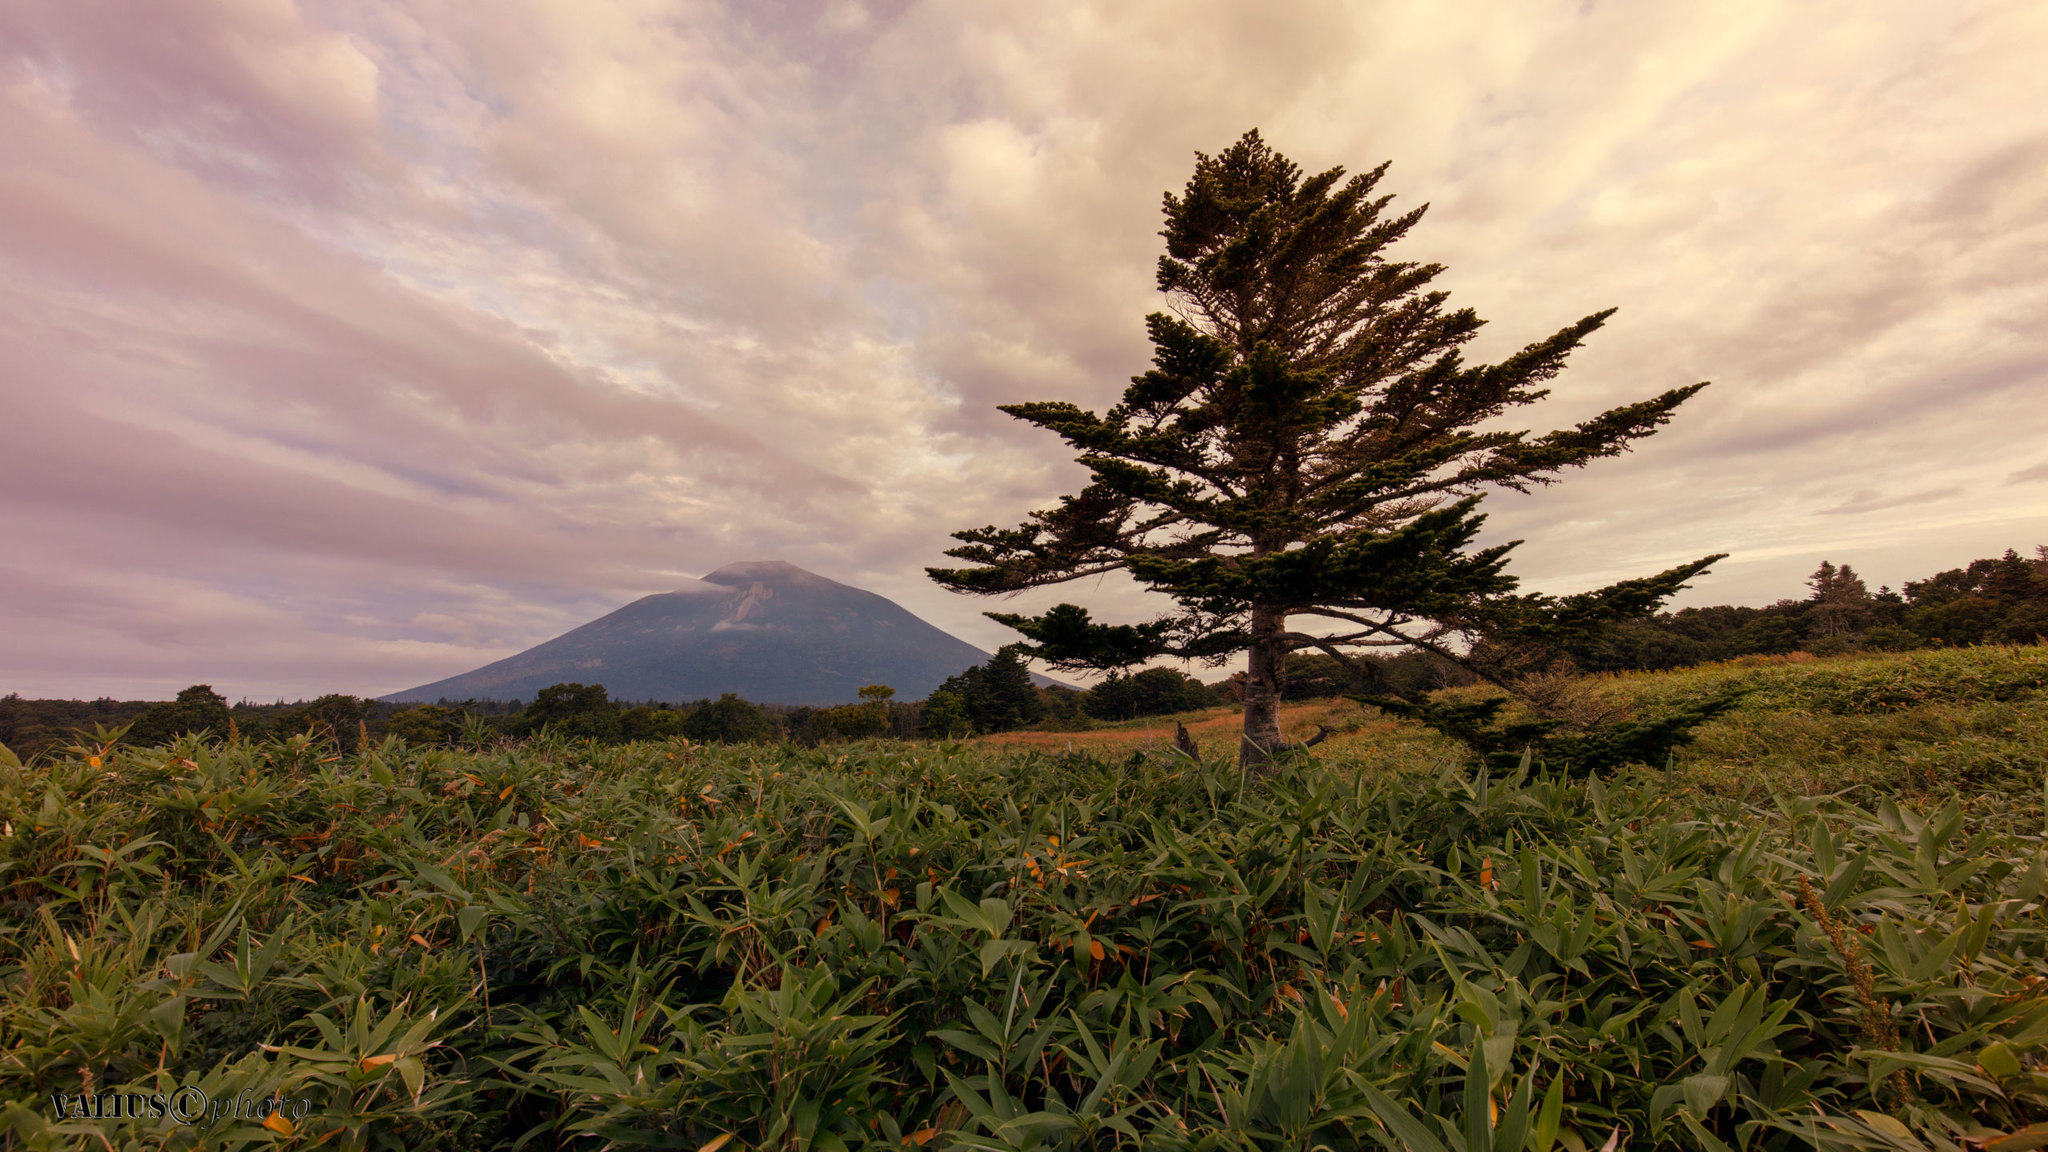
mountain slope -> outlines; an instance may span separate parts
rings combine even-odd
[[[682,702],[733,693],[760,703],[825,705],[853,702],[861,685],[880,683],[895,688],[899,699],[921,699],[949,676],[988,659],[989,654],[930,625],[882,596],[832,581],[779,560],[730,564],[677,591],[652,595],[519,654],[464,674],[384,696],[393,703],[444,699],[532,699],[538,689],[560,682],[603,683],[612,699]]]

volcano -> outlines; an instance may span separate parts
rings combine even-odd
[[[676,591],[651,595],[521,653],[463,674],[381,697],[390,702],[429,702],[445,699],[531,700],[539,689],[557,683],[603,684],[612,700],[685,702],[732,693],[761,704],[834,705],[856,701],[860,686],[888,684],[902,701],[924,698],[948,677],[987,660],[991,655],[927,623],[883,596],[842,584],[779,560],[730,564]]]

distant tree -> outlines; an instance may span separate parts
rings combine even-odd
[[[1905,585],[1904,625],[1925,639],[1949,645],[1964,645],[1990,642],[2031,643],[2038,637],[2048,637],[2048,545],[2029,561],[2010,549],[2002,557],[1979,559],[1960,569],[1951,569]]]
[[[1811,592],[1806,618],[1810,636],[1817,638],[1839,638],[1857,633],[1874,622],[1874,601],[1862,580],[1847,563],[1838,568],[1830,562],[1824,560],[1807,582]]]
[[[699,701],[684,722],[684,734],[690,739],[701,742],[734,743],[765,742],[776,737],[776,725],[761,708],[733,693],[726,693],[714,701]]]
[[[464,734],[466,714],[461,708],[427,704],[396,711],[384,719],[383,728],[388,734],[398,736],[410,744],[424,746],[453,747],[460,743]]]
[[[618,706],[609,699],[607,690],[602,684],[558,683],[541,689],[521,713],[518,726],[523,732],[534,733],[544,728],[567,738],[612,742],[621,738],[622,730]]]
[[[345,694],[327,694],[299,707],[291,721],[294,727],[341,750],[356,749],[366,734],[367,723],[376,710],[372,701]]]
[[[207,684],[197,684],[180,691],[174,701],[151,706],[131,727],[126,737],[127,742],[140,746],[165,744],[181,736],[204,731],[216,737],[225,737],[229,731],[230,713],[225,699]]]
[[[960,698],[976,731],[986,733],[1008,731],[1036,722],[1043,714],[1044,704],[1032,683],[1018,644],[1002,647],[985,665],[971,667],[945,681],[940,688]]]
[[[1920,636],[1911,630],[1896,624],[1879,624],[1863,631],[1857,638],[1858,649],[1874,652],[1905,651],[1920,647],[1922,643]]]
[[[40,752],[74,742],[95,728],[130,728],[129,742],[133,743],[132,725],[157,703],[146,701],[118,701],[105,697],[91,701],[38,699],[24,699],[16,692],[0,698],[0,743],[25,760]]]
[[[1166,715],[1209,707],[1216,699],[1208,686],[1174,668],[1150,668],[1133,674],[1114,676],[1094,686],[1086,695],[1089,715],[1106,720],[1124,720],[1145,716]]]
[[[934,691],[926,700],[920,721],[919,735],[933,739],[959,739],[973,734],[973,725],[964,702],[956,693],[943,689]]]
[[[1577,668],[1587,672],[1609,672],[1634,669],[1659,670],[1688,666],[1711,658],[1716,649],[1711,642],[1687,635],[1660,619],[1616,621],[1578,637],[1563,646],[1565,654]]]
[[[1083,730],[1093,725],[1087,710],[1089,694],[1086,690],[1078,690],[1062,685],[1046,685],[1037,689],[1041,705],[1039,718],[1033,722],[1038,729],[1065,730]]]
[[[1289,654],[1283,686],[1284,699],[1327,699],[1359,693],[1390,691],[1401,697],[1418,697],[1439,688],[1472,683],[1477,679],[1457,664],[1424,652],[1406,652],[1390,656],[1369,654],[1341,662],[1323,653],[1301,652]],[[1211,694],[1220,704],[1229,702],[1229,696],[1219,690],[1220,685],[1211,687]]]
[[[826,727],[826,738],[863,739],[887,734],[890,729],[890,715],[888,702],[894,695],[894,689],[884,685],[868,685],[858,691],[863,703],[825,709],[814,718],[814,723],[822,722]]]
[[[1805,626],[1801,617],[1788,613],[1760,614],[1747,621],[1726,637],[1724,649],[1728,656],[1755,655],[1775,655],[1793,652],[1800,648],[1805,632]]]
[[[1510,543],[1469,552],[1483,522],[1476,505],[1489,487],[1525,491],[1647,437],[1704,384],[1689,385],[1541,437],[1497,427],[1507,411],[1539,401],[1571,352],[1610,315],[1596,312],[1495,365],[1466,366],[1459,353],[1483,323],[1471,310],[1448,311],[1445,293],[1425,290],[1441,266],[1390,262],[1382,255],[1423,213],[1382,218],[1389,198],[1372,195],[1386,167],[1346,180],[1340,167],[1309,178],[1252,132],[1217,157],[1201,156],[1183,196],[1168,195],[1158,282],[1179,313],[1147,317],[1155,364],[1102,416],[1061,401],[1004,405],[1002,411],[1060,435],[1093,473],[1090,484],[1017,527],[964,530],[947,554],[972,566],[928,570],[947,588],[996,595],[1122,570],[1177,603],[1177,612],[1140,625],[1099,625],[1084,608],[1064,603],[1037,617],[989,613],[1035,642],[1028,652],[1058,668],[1119,671],[1163,655],[1214,661],[1247,652],[1241,759],[1261,764],[1281,747],[1277,708],[1287,653],[1312,648],[1345,660],[1360,649],[1419,647],[1510,687],[1551,641],[1604,620],[1646,615],[1719,556],[1565,599],[1520,594],[1504,569]],[[1293,617],[1315,619],[1329,634],[1289,627]]]
[[[666,704],[645,704],[622,709],[619,714],[620,736],[627,741],[657,741],[683,735],[687,718],[686,714]]]

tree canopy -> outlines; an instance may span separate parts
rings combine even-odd
[[[1573,597],[1521,594],[1504,565],[1516,542],[1472,548],[1485,518],[1476,509],[1487,489],[1527,491],[1649,435],[1704,384],[1685,385],[1544,435],[1495,428],[1497,417],[1542,399],[1571,352],[1612,313],[1595,312],[1493,365],[1468,365],[1459,353],[1483,322],[1430,286],[1442,266],[1390,260],[1384,253],[1422,218],[1423,208],[1389,215],[1390,196],[1375,194],[1387,165],[1347,179],[1341,167],[1308,177],[1251,131],[1219,156],[1200,155],[1184,194],[1165,196],[1165,246],[1156,277],[1173,310],[1146,317],[1154,364],[1102,415],[1060,400],[1010,404],[1000,410],[1061,436],[1092,474],[1088,485],[1015,527],[963,530],[947,554],[969,566],[927,569],[942,586],[978,594],[1011,593],[1119,570],[1176,602],[1175,612],[1141,624],[1099,624],[1084,607],[1063,603],[1038,616],[988,613],[1036,642],[1025,651],[1062,669],[1124,670],[1161,656],[1218,662],[1239,651],[1248,653],[1242,757],[1256,764],[1283,747],[1276,714],[1287,653],[1312,647],[1342,661],[1367,648],[1421,649],[1456,661],[1497,682],[1511,682],[1531,648],[1609,620],[1646,615],[1719,555]]]

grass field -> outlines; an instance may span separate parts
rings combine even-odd
[[[1570,706],[1609,715],[1709,693],[1738,677],[1755,690],[1674,761],[1594,783],[1476,777],[1445,741],[1347,702],[1290,709],[1291,735],[1328,723],[1344,732],[1270,778],[1244,777],[1228,759],[1230,716],[1194,717],[1207,763],[1166,751],[1173,724],[940,745],[883,743],[815,749],[538,744],[462,753],[381,746],[345,756],[310,742],[138,749],[99,740],[0,773],[0,1131],[7,1147],[892,1148],[1932,1148],[2005,1152],[2048,1143],[2048,996],[2043,791],[2048,772],[2048,651],[1994,648],[1865,659],[1752,663],[1560,685]],[[297,1100],[292,1117],[110,1118],[108,1100],[184,1087],[213,1099]],[[57,1119],[53,1095],[100,1105],[101,1119]]]

